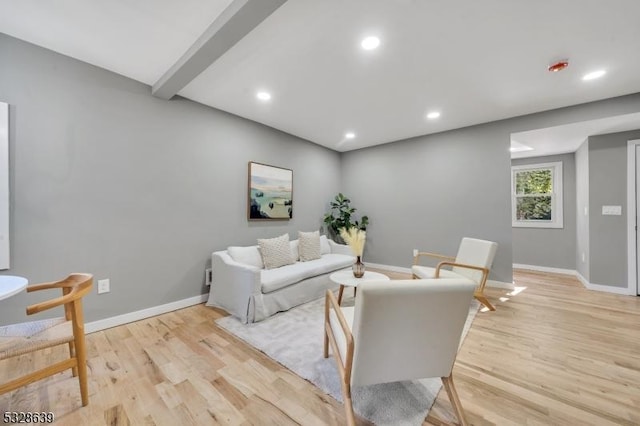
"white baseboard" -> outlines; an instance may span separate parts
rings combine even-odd
[[[377,269],[381,269],[390,271],[395,272],[412,274],[411,268],[402,267],[382,264],[372,263],[367,262],[365,265],[366,266]]]
[[[575,271],[575,275],[578,280],[582,283],[585,288],[589,288],[588,287],[590,284],[586,278],[584,278],[584,276],[577,271]]]
[[[636,296],[626,287],[615,287],[606,285],[596,284],[592,284],[590,283],[585,287],[589,290],[591,290],[611,293],[615,294]]]
[[[521,269],[555,273],[575,276],[582,284],[586,289],[590,290],[626,295],[636,295],[626,287],[618,287],[607,285],[597,284],[591,283],[578,272],[579,271],[573,270],[547,267],[531,265],[513,264],[514,269]]]
[[[366,266],[373,268],[391,271],[394,272],[406,273],[411,274],[412,272],[410,268],[388,265],[373,263],[366,263]],[[487,280],[486,286],[489,287],[503,288],[512,290],[515,288],[513,283],[503,282],[495,280]]]
[[[494,280],[487,280],[486,285],[486,287],[502,288],[505,289],[514,290],[515,286],[513,282],[509,283],[510,282],[505,282]]]
[[[209,295],[206,293],[201,295],[145,309],[95,321],[91,322],[85,324],[85,333],[91,333],[151,317],[166,313],[205,302]]]
[[[565,269],[561,268],[550,267],[538,266],[534,265],[518,264],[514,263],[513,266],[514,269],[520,269],[537,271],[544,272],[556,273],[561,274],[576,276],[577,272],[576,270]]]

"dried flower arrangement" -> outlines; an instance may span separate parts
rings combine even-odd
[[[359,229],[355,227],[348,228],[350,229],[342,228],[340,230],[340,235],[345,242],[351,249],[355,256],[362,256],[364,248],[366,237],[366,231]]]

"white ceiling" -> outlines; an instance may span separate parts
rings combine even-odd
[[[341,152],[407,138],[640,91],[640,0],[547,0],[529,1],[495,0],[472,1],[398,0],[289,0],[179,92],[184,97],[265,124]],[[157,82],[233,0],[48,0],[3,0],[0,4],[0,31],[151,85]],[[381,39],[380,48],[364,52],[359,45],[363,36],[376,35]],[[550,63],[568,57],[571,66],[555,75],[545,70]],[[588,82],[581,81],[582,74],[597,69],[607,69],[606,77]],[[269,102],[259,102],[254,96],[258,90],[268,90],[273,96]],[[431,110],[441,111],[441,118],[428,121],[424,115]],[[357,136],[347,142],[343,136],[349,130]],[[567,152],[566,146],[556,152]]]

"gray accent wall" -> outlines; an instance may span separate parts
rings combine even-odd
[[[627,251],[627,141],[640,138],[640,130],[602,135],[589,137],[589,202],[590,220],[589,224],[590,256],[590,283],[624,288],[628,287]],[[602,215],[602,205],[622,205],[622,215],[618,216]]]
[[[204,271],[212,252],[233,245],[255,244],[257,237],[272,237],[286,232],[295,239],[298,231],[319,230],[330,199],[340,190],[341,174],[339,153],[265,126],[183,99],[167,101],[151,97],[150,87],[96,67],[0,34],[0,100],[10,104],[11,269],[1,273],[27,276],[32,283],[59,279],[74,271],[91,272],[97,279],[110,278],[112,292],[98,296],[95,291],[85,299],[86,320],[94,321],[204,294]],[[293,169],[294,220],[270,222],[247,222],[247,169],[249,160]],[[26,320],[25,307],[46,297],[23,293],[0,302],[0,325]]]
[[[589,281],[590,277],[589,265],[590,261],[589,238],[589,143],[587,139],[575,153],[576,181],[576,261],[576,270],[585,280]]]
[[[412,262],[412,249],[455,255],[462,237],[472,237],[496,241],[499,246],[492,273],[491,279],[506,282],[512,282],[511,259],[511,244],[509,160],[508,141],[494,136],[500,125],[485,125],[417,138],[367,149],[343,153],[343,188],[359,212],[368,214],[371,224],[368,230],[364,261],[408,267]]]
[[[510,214],[510,160],[509,149],[511,133],[549,127],[631,113],[640,111],[640,93],[458,129],[344,153],[342,187],[360,213],[368,213],[371,223],[367,235],[364,261],[410,267],[413,248],[454,254],[463,235],[497,241],[499,246],[490,279],[506,282],[512,282],[512,232]]]
[[[576,234],[576,178],[574,153],[540,157],[533,157],[511,160],[512,166],[557,162],[562,162],[563,186],[563,228],[532,228],[516,227],[512,228],[513,248],[513,263],[520,264],[575,270]]]

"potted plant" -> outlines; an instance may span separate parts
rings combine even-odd
[[[368,216],[362,216],[360,221],[356,220],[352,221],[353,214],[357,209],[350,206],[351,200],[341,193],[339,193],[330,204],[330,210],[324,217],[324,223],[327,227],[329,235],[334,241],[341,243],[345,242],[340,235],[340,230],[343,229],[348,230],[354,227],[365,232],[369,221]]]

